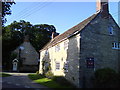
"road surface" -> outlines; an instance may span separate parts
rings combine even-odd
[[[1,81],[0,83],[3,83],[2,84],[2,90],[6,89],[4,90],[8,89],[12,89],[10,88],[17,90],[17,88],[22,89],[20,90],[28,89],[33,90],[37,90],[48,89],[48,88],[42,85],[36,83],[29,79],[27,76],[29,73],[7,73],[13,75],[9,77],[4,77],[2,78],[2,82]]]

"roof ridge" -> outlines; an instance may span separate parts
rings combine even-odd
[[[90,22],[91,21],[100,13],[96,13],[92,15],[86,19],[82,21],[76,25],[69,29],[63,33],[57,36],[52,40],[46,44],[43,48],[44,49],[40,49],[42,50],[46,49],[50,46],[52,46],[60,42],[61,41],[62,41],[72,36],[73,34],[74,36],[74,33],[76,34],[83,29],[83,27],[84,29],[86,25],[87,26]],[[76,31],[77,33],[75,33]],[[77,32],[77,31],[78,31],[78,32]]]

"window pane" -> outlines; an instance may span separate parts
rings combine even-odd
[[[109,34],[112,35],[113,33],[113,27],[109,27]]]
[[[56,62],[56,70],[59,70],[60,68],[60,63]]]
[[[114,47],[114,43],[112,43],[112,47]]]
[[[64,68],[63,66],[64,72],[68,72],[68,61],[64,62]]]
[[[115,43],[115,48],[117,48],[117,43]]]
[[[118,48],[120,48],[120,43],[118,43]]]

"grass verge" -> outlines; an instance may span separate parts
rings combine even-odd
[[[0,76],[1,77],[5,77],[12,76],[10,74],[2,73],[1,71]]]
[[[49,88],[73,88],[70,86],[61,85],[61,84],[57,82],[52,79],[49,79],[41,75],[33,74],[29,74],[28,77],[33,80],[35,81],[33,82],[35,82],[48,87]]]

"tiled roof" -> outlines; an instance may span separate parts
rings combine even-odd
[[[89,22],[95,18],[98,14],[99,13],[95,14],[94,14],[80,23],[77,25],[71,28],[62,34],[61,34],[57,36],[47,44],[45,45],[41,51],[46,49],[57,44],[58,43],[68,38],[68,37],[72,37],[71,36],[75,34],[73,33],[76,33],[80,31],[85,28],[85,26],[89,24]]]

